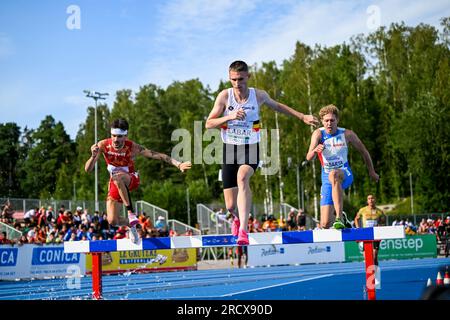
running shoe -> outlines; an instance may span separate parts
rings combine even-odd
[[[235,217],[232,223],[231,230],[233,236],[238,236],[240,226],[240,222],[239,218]]]
[[[336,218],[335,222],[333,224],[332,228],[335,229],[343,229],[347,227],[345,225],[340,218]]]
[[[243,245],[249,245],[249,241],[247,232],[245,230],[241,229],[238,233],[238,237],[237,244],[242,246]]]
[[[128,216],[129,221],[129,225],[130,227],[134,227],[139,223],[139,219],[137,217],[134,213],[129,213]]]
[[[137,244],[139,239],[139,234],[137,230],[135,225],[130,227],[129,228],[129,235],[128,233],[129,239],[133,242],[131,243]]]

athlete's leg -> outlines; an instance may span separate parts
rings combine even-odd
[[[107,217],[108,223],[112,226],[117,227],[119,224],[119,215],[122,204],[108,196],[107,201]]]
[[[234,215],[232,216],[238,217],[238,215],[236,209],[237,205],[238,187],[236,186],[237,187],[228,188],[223,190],[224,195],[225,205],[228,211]]]
[[[252,203],[252,193],[250,187],[250,179],[254,172],[254,170],[251,166],[247,165],[240,165],[237,175],[238,190],[237,203],[239,213],[240,225],[240,229],[247,232],[248,226],[248,220],[251,207]]]
[[[320,210],[321,211],[320,216],[320,227],[324,229],[327,229],[331,227],[334,222],[335,218],[334,211],[334,206],[332,205],[321,205]]]
[[[130,185],[131,181],[131,177],[129,174],[125,173],[119,173],[112,176],[113,183],[115,184],[118,190],[118,192],[124,204],[127,208],[128,213],[132,213],[132,206],[129,192],[128,187]]]
[[[332,170],[329,174],[329,182],[331,183],[332,187],[332,197],[334,205],[335,212],[336,214],[336,218],[341,218],[343,209],[343,192],[342,183],[344,179],[344,175],[343,171],[339,170]]]

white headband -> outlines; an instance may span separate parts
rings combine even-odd
[[[111,128],[111,134],[114,135],[127,135],[127,130],[123,130],[119,128]]]

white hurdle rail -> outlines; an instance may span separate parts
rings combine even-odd
[[[367,290],[369,300],[375,300],[373,257],[373,242],[390,239],[398,239],[405,238],[404,226],[389,226],[385,227],[358,228],[358,229],[351,228],[338,230],[334,229],[322,229],[303,231],[273,232],[249,233],[249,246],[266,245],[279,245],[305,243],[340,242],[347,241],[354,241],[363,242],[366,266]],[[64,253],[81,253],[92,254],[92,271],[94,295],[94,299],[101,299],[101,252],[154,250],[163,249],[196,248],[219,247],[228,247],[237,246],[237,237],[232,235],[224,234],[226,235],[209,235],[183,236],[139,239],[138,243],[134,244],[129,239],[86,241],[76,241],[64,242]],[[373,285],[368,285],[370,280]]]

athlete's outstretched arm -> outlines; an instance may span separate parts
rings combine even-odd
[[[220,92],[215,101],[214,106],[208,117],[205,125],[206,129],[216,128],[220,126],[228,121],[237,119],[242,121],[245,117],[245,110],[239,109],[234,112],[230,113],[226,116],[220,117],[223,113],[226,106],[228,97],[227,90],[222,90],[224,91]]]
[[[306,115],[300,112],[295,110],[284,104],[278,102],[274,100],[270,97],[266,91],[262,90],[257,90],[258,101],[259,100],[261,104],[265,104],[275,111],[291,116],[295,117],[304,122],[305,124],[315,126],[319,124],[319,122],[315,116],[311,115]]]
[[[102,152],[103,148],[103,141],[101,141],[91,146],[91,157],[86,161],[85,166],[85,171],[88,172],[92,172],[92,170],[93,170],[101,152]]]
[[[322,152],[323,148],[324,148],[323,144],[320,144],[320,140],[321,136],[320,129],[316,129],[313,133],[311,139],[309,150],[306,156],[306,159],[309,161],[313,160],[315,157],[316,153]]]
[[[368,151],[365,146],[356,134],[352,130],[346,129],[346,133],[345,136],[346,138],[361,154],[368,170],[369,174],[370,177],[376,182],[378,182],[379,178],[379,176],[375,171],[371,157]]]
[[[135,153],[139,154],[148,158],[159,160],[163,161],[176,167],[181,171],[183,172],[186,170],[190,169],[192,165],[189,161],[185,162],[181,162],[176,160],[165,154],[150,150],[138,144],[134,144]]]

